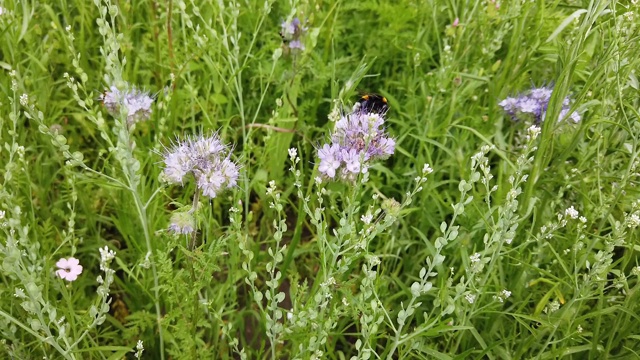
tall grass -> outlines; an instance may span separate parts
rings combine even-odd
[[[640,357],[638,227],[640,223],[640,131],[638,90],[640,12],[637,2],[589,1],[272,1],[24,1],[0,0],[0,181],[0,333],[3,358],[100,359],[138,358],[153,359],[411,359],[521,358],[624,359]],[[389,101],[383,129],[395,140],[395,154],[344,180],[327,177],[317,153],[335,131],[337,119],[350,113],[360,94],[378,92]],[[168,153],[185,142],[217,135],[241,171],[236,185],[210,196],[202,192],[202,177],[195,169],[179,182],[167,179]],[[525,116],[513,120],[498,103],[542,85],[553,89],[542,123]],[[124,92],[134,86],[153,96],[150,119],[132,124],[125,105],[115,113],[103,102],[111,85]],[[72,257],[78,259],[83,271],[74,282],[60,278],[56,262]],[[566,106],[582,116],[577,124],[558,117]],[[301,21],[295,32],[285,32],[295,18]]]

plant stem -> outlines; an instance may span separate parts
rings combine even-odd
[[[160,345],[160,350],[161,360],[165,360],[164,351],[164,346],[162,328],[161,322],[162,318],[159,297],[159,284],[155,260],[151,260],[151,265],[154,282],[154,303],[156,312]],[[139,217],[143,228],[147,249],[147,251],[151,253],[153,258],[153,251],[148,226],[146,211],[142,201],[135,188],[129,188],[134,198]]]

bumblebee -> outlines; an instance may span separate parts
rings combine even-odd
[[[130,313],[127,305],[124,301],[122,295],[117,293],[113,293],[111,298],[112,300],[109,313],[117,320],[122,324],[126,324],[127,320],[126,318],[130,315]]]
[[[389,108],[387,99],[382,95],[370,93],[372,94],[363,94],[358,101],[357,110],[363,110],[374,113],[383,114],[387,112]]]

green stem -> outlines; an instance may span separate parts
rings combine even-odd
[[[161,322],[162,318],[159,300],[159,284],[155,260],[151,260],[151,265],[154,281],[154,303],[156,312],[160,345],[160,350],[161,360],[165,360],[164,351],[164,347],[162,327]],[[153,251],[148,226],[146,210],[138,194],[135,190],[135,188],[130,188],[133,195],[140,220],[143,228],[147,249],[153,256]]]
[[[11,322],[18,326],[32,335],[42,343],[46,343],[51,345],[66,358],[68,359],[70,358],[66,355],[66,351],[59,346],[55,341],[50,342],[39,334],[21,322],[4,311],[0,310],[0,316],[2,316]],[[53,338],[53,335],[48,337]]]
[[[195,217],[197,212],[199,203],[200,192],[201,191],[197,190],[194,195],[192,206],[192,207],[189,211],[190,214]],[[197,217],[195,226],[196,225],[194,230],[191,235],[191,240],[189,245],[188,246],[188,250],[192,252],[195,247],[197,235]]]

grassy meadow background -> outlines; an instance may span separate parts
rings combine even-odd
[[[378,1],[74,0],[34,1],[0,0],[0,265],[0,359],[632,359],[640,357],[639,277],[640,163],[638,1]],[[390,102],[384,128],[396,142],[395,155],[371,165],[366,175],[351,183],[319,178],[317,150],[331,136],[337,111],[349,112],[361,93],[381,93]],[[217,133],[241,168],[237,186],[212,199],[200,195],[193,181],[171,186],[162,180],[165,150],[185,138]],[[558,118],[565,96],[582,121],[542,121],[539,135],[528,120],[513,121],[498,104],[502,100],[541,86],[554,87],[546,118]],[[128,127],[122,117],[109,115],[100,99],[106,88],[135,85],[155,96],[150,119]],[[191,209],[195,196],[197,235],[176,235],[168,230],[173,214]],[[76,281],[68,282],[55,275],[57,260],[75,256],[84,269]],[[294,49],[280,35],[281,23],[301,19],[303,49]]]

